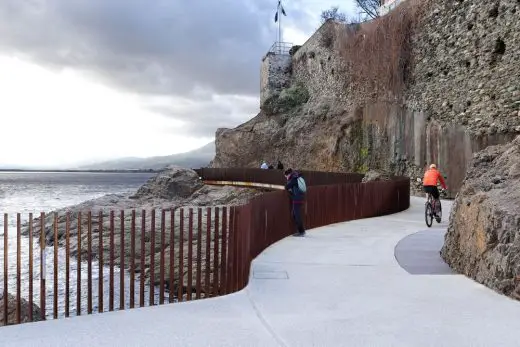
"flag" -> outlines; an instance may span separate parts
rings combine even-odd
[[[278,1],[278,5],[277,12],[276,11],[275,16],[274,21],[277,22],[278,20],[278,13],[281,12],[285,17],[286,15],[286,13],[284,9],[282,3],[281,5],[281,0]]]

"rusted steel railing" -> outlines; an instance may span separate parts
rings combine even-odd
[[[294,232],[289,196],[283,191],[273,191],[254,198],[246,205],[200,208],[183,207],[160,210],[90,211],[42,214],[37,218],[17,214],[14,224],[4,213],[3,227],[3,273],[0,277],[3,281],[0,313],[2,325],[96,313],[206,298],[226,294],[242,289],[248,282],[251,261],[267,247]],[[362,183],[360,175],[303,171],[308,187],[304,212],[305,227],[309,229],[333,223],[394,213],[408,208],[410,200],[410,183],[408,178],[395,178],[389,181]],[[203,180],[236,181],[283,184],[285,179],[279,170],[239,169],[204,169],[197,170]],[[47,277],[53,282],[47,286]],[[28,268],[21,268],[28,262]]]
[[[31,213],[27,217],[27,223],[23,225],[23,215],[17,214],[13,225],[9,224],[9,216],[4,214],[4,236],[0,246],[3,251],[2,293],[1,297],[0,325],[15,324],[26,322],[127,309],[136,307],[136,297],[140,307],[165,304],[219,295],[224,284],[220,270],[227,267],[226,258],[222,257],[225,239],[229,233],[227,225],[230,209],[217,207],[204,209],[182,208],[135,211],[101,211],[97,214],[90,211],[42,214],[36,219]],[[22,257],[28,260],[28,269],[22,270]],[[39,256],[39,267],[33,265]],[[39,284],[39,294],[33,289]],[[40,240],[33,244],[34,239]]]

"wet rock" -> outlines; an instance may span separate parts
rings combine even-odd
[[[188,197],[203,186],[203,184],[196,172],[190,169],[175,167],[171,167],[148,180],[143,186],[139,188],[135,195],[132,196],[133,199],[163,199],[184,198]]]
[[[7,295],[8,301],[8,325],[17,324],[16,315],[16,297],[10,294]],[[22,323],[30,322],[29,317],[29,305],[28,301],[22,298],[21,301],[21,308],[20,312],[21,322]],[[0,326],[4,326],[4,318],[3,314],[4,310],[4,297],[3,293],[0,293]],[[41,313],[40,309],[37,305],[33,304],[33,317],[32,321],[41,321]]]
[[[365,174],[365,175],[362,180],[363,183],[374,181],[381,181],[390,180],[391,178],[391,174],[383,171],[371,170]]]

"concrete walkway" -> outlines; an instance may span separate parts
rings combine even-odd
[[[498,294],[460,275],[453,274],[438,256],[446,226],[446,221],[427,230],[423,218],[423,199],[412,198],[412,206],[408,211],[390,216],[343,223],[312,230],[306,238],[287,238],[269,248],[254,261],[250,285],[244,291],[223,297],[193,302],[36,323],[0,328],[0,345],[5,346],[300,346],[520,346],[516,332],[520,324],[520,303]],[[448,211],[449,203],[444,201],[444,212]]]

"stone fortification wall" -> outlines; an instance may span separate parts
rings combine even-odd
[[[222,154],[229,148],[238,148],[252,157],[239,159],[245,164],[258,161],[257,157],[286,157],[292,165],[304,168],[364,172],[373,168],[386,169],[398,174],[408,174],[420,189],[423,168],[434,161],[446,176],[452,198],[458,192],[474,153],[490,145],[508,142],[520,132],[520,5],[517,0],[485,2],[474,0],[437,0],[423,1],[407,0],[381,19],[357,26],[347,26],[328,21],[291,57],[289,65],[275,62],[275,56],[262,61],[262,86],[268,85],[267,81],[281,81],[271,84],[287,86],[279,93],[285,97],[273,103],[248,124],[248,132],[256,132],[255,138],[267,142],[264,147],[256,139],[254,144],[240,143],[246,129],[242,127],[224,132],[229,140],[217,139]],[[217,154],[216,165],[232,165]],[[267,100],[266,88],[261,90],[261,101]],[[279,89],[269,87],[270,95],[277,94]],[[301,139],[302,133],[313,140]],[[263,153],[256,153],[260,147]]]

